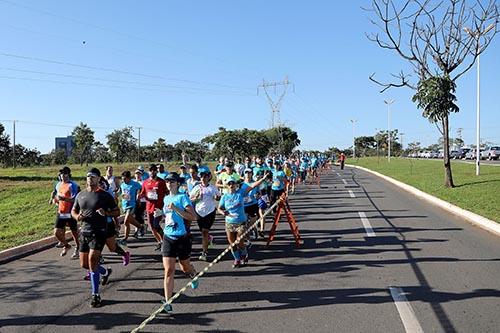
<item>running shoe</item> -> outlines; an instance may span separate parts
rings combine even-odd
[[[154,251],[160,251],[162,247],[162,243],[160,242],[159,244],[158,242],[155,248]]]
[[[118,241],[117,239],[117,243],[122,246],[128,246],[127,244],[127,240],[123,239],[119,239]]]
[[[260,231],[258,232],[259,236],[259,237],[264,238],[265,238],[265,236],[264,231]]]
[[[209,237],[209,242],[208,247],[209,249],[214,247],[215,243],[214,238],[212,235],[207,236]]]
[[[71,248],[71,245],[69,244],[66,246],[64,246],[62,252],[60,254],[61,257],[65,256],[70,248]]]
[[[237,268],[241,266],[241,261],[239,260],[234,260],[234,262],[232,266],[233,268]]]
[[[144,237],[147,229],[147,226],[144,224],[143,224],[140,229],[139,231],[139,235],[140,237]]]
[[[58,242],[55,246],[55,248],[63,248],[64,246],[65,245],[61,242]]]
[[[139,237],[139,229],[135,230],[135,231],[132,236],[134,237],[132,238],[138,239]]]
[[[87,271],[86,275],[84,276],[83,280],[88,281],[90,281],[91,277],[90,279],[90,271]]]
[[[202,252],[198,259],[202,261],[207,261],[208,254],[206,252]]]
[[[103,257],[101,255],[99,258],[99,264],[101,265],[105,264],[103,263],[105,262]]]
[[[101,299],[99,294],[96,294],[92,295],[90,306],[93,308],[96,308],[101,306]]]
[[[130,256],[131,256],[129,251],[126,251],[124,256],[122,257],[123,261],[123,266],[127,266],[130,262]]]
[[[106,275],[102,275],[101,284],[104,286],[108,284],[109,278],[112,272],[112,269],[108,267],[107,269],[107,273]]]
[[[248,263],[249,257],[248,252],[247,254],[243,256],[241,260],[242,264],[244,264],[244,265]]]
[[[71,254],[71,259],[79,259],[79,253],[78,249],[75,249],[72,255]]]
[[[163,306],[163,310],[165,313],[169,313],[173,312],[173,308],[171,304],[165,302],[167,301],[163,300],[162,299]]]
[[[197,273],[195,271],[188,276],[192,279],[195,279],[191,281],[190,285],[192,289],[197,289],[199,285],[199,281],[197,277],[196,279],[193,278],[195,278]]]

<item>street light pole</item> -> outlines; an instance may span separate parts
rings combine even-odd
[[[477,55],[477,99],[476,122],[476,176],[480,176],[480,55]],[[473,32],[470,28],[465,27],[464,30],[473,38],[477,38],[478,48],[479,50],[479,44],[481,35],[488,33],[493,27],[494,29],[494,24],[491,24],[482,31],[477,31]]]
[[[392,100],[384,100],[384,103],[387,104],[387,108],[388,130],[388,162],[390,162],[391,154],[391,143],[390,124],[390,105],[394,103],[394,100],[390,99]]]
[[[352,124],[353,138],[353,159],[354,159],[356,155],[355,154],[355,123],[358,121],[354,119],[355,120],[350,120]]]

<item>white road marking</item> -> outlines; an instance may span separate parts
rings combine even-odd
[[[392,297],[394,301],[404,326],[407,333],[423,333],[423,330],[413,310],[404,293],[402,289],[398,287],[390,287],[390,292]]]
[[[375,237],[376,235],[369,221],[364,212],[358,212],[359,216],[360,217],[366,231],[368,237]]]
[[[337,171],[336,175],[340,177],[340,175]]]
[[[344,179],[342,179],[342,180],[345,186],[346,184],[347,186],[347,181]]]
[[[352,190],[348,190],[349,194],[351,198],[356,198],[356,197]]]

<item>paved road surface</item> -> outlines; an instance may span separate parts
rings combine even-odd
[[[315,186],[302,187],[290,202],[304,240],[302,248],[296,249],[286,223],[281,224],[277,238],[267,249],[262,242],[255,242],[248,267],[232,270],[229,255],[202,279],[198,290],[190,290],[175,303],[173,316],[161,315],[145,328],[144,332],[402,332],[499,332],[500,323],[500,243],[497,237],[416,199],[388,183],[362,171],[349,169],[330,171],[322,177],[322,189]],[[106,254],[107,264],[114,268],[111,284],[101,289],[104,307],[95,310],[89,307],[90,284],[82,280],[83,272],[73,260],[58,257],[59,249],[52,249],[0,266],[0,332],[90,332],[95,331],[128,332],[137,326],[155,309],[162,294],[162,269],[159,255],[152,251],[153,246],[150,239],[128,243],[134,254],[130,267],[123,268],[116,256]],[[222,224],[219,220],[215,228],[215,236],[219,244],[212,254],[220,252],[226,244]],[[187,281],[179,271],[176,276],[176,291]],[[194,260],[195,267],[200,270],[205,264]],[[193,256],[198,256],[199,244]]]

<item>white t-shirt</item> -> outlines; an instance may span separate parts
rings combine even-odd
[[[192,190],[190,194],[194,198],[201,190],[201,199],[195,202],[195,211],[202,217],[206,216],[211,213],[216,209],[217,205],[215,197],[220,196],[220,191],[214,186],[210,184],[206,187],[201,184],[197,184]]]

